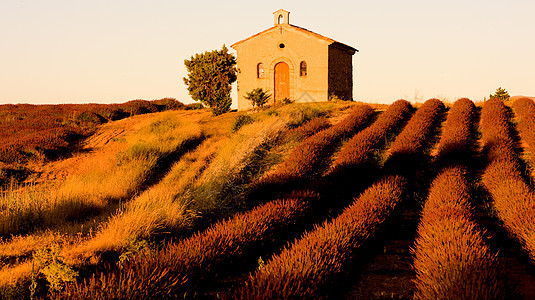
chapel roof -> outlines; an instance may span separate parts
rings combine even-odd
[[[237,42],[231,45],[232,49],[237,45],[250,40],[261,35],[277,28],[280,26],[284,26],[306,34],[314,37],[328,42],[333,45],[348,51],[353,52],[358,52],[358,50],[348,45],[338,42],[337,41],[314,32],[302,27],[301,27],[287,23],[283,25],[276,25],[269,28],[247,38]]]

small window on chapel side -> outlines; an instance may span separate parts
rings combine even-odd
[[[302,61],[300,64],[300,76],[307,76],[307,65],[305,61]]]
[[[263,63],[258,63],[257,68],[257,78],[264,78],[264,68]]]

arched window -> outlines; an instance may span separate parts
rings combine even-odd
[[[278,18],[278,24],[283,24],[284,22],[284,17],[281,13]]]
[[[257,66],[257,78],[264,78],[264,68],[263,63],[258,63]]]
[[[300,66],[300,76],[307,76],[307,65],[305,61],[301,61]]]

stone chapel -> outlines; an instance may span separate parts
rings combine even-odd
[[[246,110],[252,108],[250,101],[244,98],[246,94],[256,88],[261,88],[272,95],[269,104],[279,103],[286,98],[296,102],[313,102],[328,101],[331,97],[335,97],[346,100],[352,100],[353,81],[352,56],[359,50],[329,38],[289,23],[289,12],[281,9],[274,13],[274,26],[230,46],[237,51],[237,76],[238,110]]]

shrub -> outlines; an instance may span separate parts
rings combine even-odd
[[[343,146],[336,160],[334,161],[332,171],[334,173],[338,172],[341,168],[346,168],[350,166],[355,167],[370,161],[374,149],[382,146],[386,143],[388,139],[408,116],[410,112],[411,106],[409,102],[404,100],[399,100],[390,105],[389,109],[381,114],[377,120],[370,126],[354,136]]]
[[[191,104],[187,104],[185,109],[188,110],[194,110],[203,109],[204,107],[204,105],[200,103],[189,103]]]
[[[60,291],[66,283],[70,282],[74,282],[76,277],[78,276],[78,273],[70,268],[65,262],[63,257],[60,254],[60,249],[56,246],[52,246],[52,247],[45,249],[37,251],[34,255],[35,259],[41,267],[39,272],[46,276],[45,277],[49,284],[51,290],[56,291]]]
[[[79,123],[84,123],[100,125],[106,122],[106,119],[98,114],[94,112],[88,111],[84,111],[76,115],[75,121]]]
[[[535,102],[528,98],[520,98],[513,103],[513,107],[518,121],[517,127],[519,131],[521,138],[528,144],[534,158],[533,154],[535,153]]]
[[[250,124],[254,122],[254,120],[251,116],[247,115],[239,115],[235,118],[234,123],[232,128],[232,132],[236,132],[241,128],[246,125]]]
[[[473,102],[465,98],[463,98],[456,101],[449,112],[438,147],[437,159],[438,163],[458,162],[460,160],[469,160],[471,152],[473,151],[476,144],[475,139],[475,133],[476,129],[474,123],[474,119],[476,115],[476,108]]]
[[[185,109],[186,105],[179,101],[174,98],[163,98],[158,100],[154,100],[151,102],[157,106],[159,111],[174,110]]]
[[[409,121],[403,130],[396,138],[390,148],[390,154],[386,166],[396,172],[406,172],[414,168],[415,166],[423,163],[425,159],[425,151],[428,150],[432,142],[432,138],[435,133],[438,126],[442,120],[443,112],[445,108],[443,103],[436,99],[430,99],[425,102],[416,112]]]
[[[375,233],[384,221],[401,201],[404,193],[405,182],[401,176],[388,176],[370,187],[336,218],[330,221],[326,221],[287,247],[279,254],[272,257],[267,263],[248,279],[245,285],[237,291],[234,297],[241,299],[287,299],[318,298],[319,293],[326,284],[332,282],[335,276],[339,274],[367,239]]]
[[[303,141],[293,149],[289,156],[285,161],[278,165],[276,169],[253,183],[248,191],[248,197],[265,200],[270,199],[287,191],[292,190],[304,183],[321,175],[327,167],[330,162],[330,156],[334,151],[337,145],[342,139],[351,135],[368,125],[375,113],[373,109],[366,105],[358,106],[345,118],[337,124],[316,133]]]
[[[356,107],[352,113],[343,120],[329,128],[319,132],[308,138],[294,149],[287,160],[280,166],[277,169],[272,176],[291,179],[302,178],[309,178],[317,176],[324,169],[326,161],[325,160],[329,153],[333,152],[335,146],[341,139],[362,129],[370,122],[374,114],[373,109],[366,105]]]
[[[211,108],[212,112],[217,115],[227,112],[230,108],[232,101],[230,96],[231,84],[236,81],[237,77],[236,58],[233,54],[228,52],[228,49],[224,44],[221,50],[206,51],[206,52],[192,56],[190,60],[183,60],[189,75],[183,79],[193,100],[198,101]]]
[[[396,139],[391,147],[391,155],[394,156],[398,153],[415,153],[421,151],[424,147],[428,139],[424,138],[433,133],[433,127],[439,123],[441,114],[445,108],[442,102],[436,99],[430,99],[423,104],[417,111],[404,129]]]
[[[490,94],[489,97],[491,99],[497,99],[503,101],[505,101],[509,99],[510,97],[509,93],[504,89],[502,87],[498,87],[500,88],[497,88],[495,93],[494,94]]]
[[[118,120],[135,114],[156,112],[160,110],[154,101],[136,100],[121,104],[77,104],[43,105],[20,104],[16,105],[0,105],[0,157],[0,161],[10,164],[18,164],[25,163],[31,160],[46,160],[55,159],[71,152],[75,149],[81,139],[89,136],[95,132],[97,126],[108,121]]]
[[[306,122],[302,125],[298,127],[291,129],[287,134],[288,137],[294,138],[299,140],[313,135],[318,132],[328,128],[331,126],[330,122],[325,117],[319,117]]]
[[[484,149],[487,154],[487,164],[483,176],[483,182],[493,199],[497,214],[508,231],[518,239],[532,259],[535,260],[535,209],[535,194],[532,189],[523,179],[521,165],[515,150],[515,144],[510,131],[508,111],[503,102],[497,99],[492,99],[485,102],[481,116],[481,126]]]
[[[252,92],[247,92],[245,97],[244,98],[250,101],[253,107],[253,108],[258,107],[262,107],[267,103],[271,96],[270,94],[266,92],[261,88],[256,88],[251,91]]]
[[[109,121],[113,121],[118,120],[125,118],[129,116],[128,113],[127,113],[116,104],[112,104],[110,105],[98,110],[97,113],[104,117],[105,118]]]
[[[295,102],[296,101],[289,99],[291,98],[285,97],[287,98],[282,99],[282,103],[285,104],[290,104]]]
[[[498,263],[497,257],[485,243],[482,232],[478,228],[472,217],[471,208],[470,190],[465,173],[462,167],[448,167],[441,172],[433,182],[429,192],[429,196],[422,211],[422,217],[418,227],[415,245],[412,251],[414,255],[414,267],[416,272],[415,285],[415,299],[453,299],[459,297],[469,299],[502,299],[507,298],[508,294],[504,271]],[[454,123],[448,123],[449,127]]]
[[[93,125],[85,127],[72,122],[73,117],[76,115],[76,111],[70,111],[68,107],[57,105],[0,105],[0,130],[2,133],[0,136],[0,151],[3,155],[0,160],[9,164],[24,163],[33,158],[40,159],[54,158],[69,151],[76,143],[80,138],[86,136],[92,132]]]
[[[143,100],[132,100],[120,105],[122,109],[123,110],[131,116],[136,115],[149,113],[158,112],[158,108],[155,104],[150,102],[151,101]]]
[[[286,199],[267,203],[248,212],[239,214],[228,220],[217,223],[205,231],[198,233],[191,237],[175,244],[169,244],[166,248],[156,255],[143,255],[130,262],[125,263],[119,271],[99,272],[83,283],[69,284],[65,292],[56,296],[72,299],[103,298],[112,298],[118,295],[124,298],[134,299],[147,298],[170,298],[184,296],[186,292],[194,292],[197,284],[202,281],[210,278],[222,265],[239,264],[246,255],[256,247],[264,247],[275,239],[279,234],[287,231],[289,227],[297,221],[310,215],[312,204],[317,201],[318,195],[309,192],[293,193]]]

